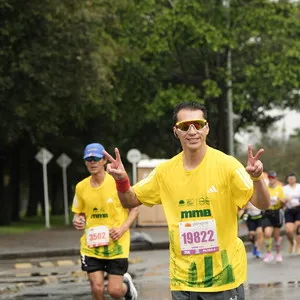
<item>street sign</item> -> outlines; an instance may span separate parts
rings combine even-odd
[[[65,224],[68,225],[69,225],[69,217],[68,202],[67,183],[67,174],[66,169],[72,161],[70,157],[69,157],[64,153],[60,155],[56,161],[59,166],[62,167],[63,186],[64,203],[65,219]]]
[[[52,159],[53,155],[53,154],[46,149],[45,148],[41,148],[41,150],[37,153],[35,157],[43,166],[43,175],[44,193],[45,213],[45,226],[46,228],[50,228],[49,208],[49,202],[48,189],[47,170],[47,166],[48,162]]]
[[[60,155],[56,161],[59,166],[63,168],[64,167],[68,167],[71,162],[72,162],[71,158],[64,153]]]
[[[133,184],[137,183],[136,182],[137,174],[136,176],[137,166],[136,164],[140,161],[142,156],[141,152],[137,149],[132,148],[134,149],[129,150],[127,154],[127,159],[133,166],[132,165],[132,170]]]
[[[127,156],[127,160],[131,163],[136,163],[140,161],[141,159],[141,152],[137,149],[132,149],[128,151]]]
[[[39,162],[43,164],[47,164],[52,158],[53,157],[52,153],[47,150],[47,149],[44,148],[40,148],[42,149],[37,153],[35,157]]]

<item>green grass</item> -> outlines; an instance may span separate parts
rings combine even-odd
[[[7,234],[16,234],[34,231],[35,230],[39,230],[46,229],[45,222],[45,217],[43,216],[36,216],[34,217],[24,217],[18,222],[14,222],[12,223],[8,226],[0,226],[0,235]],[[63,215],[60,215],[56,216],[50,216],[50,224],[51,228],[55,228],[67,226],[66,224],[65,226],[65,216]]]

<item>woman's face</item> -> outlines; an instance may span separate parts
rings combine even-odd
[[[288,184],[292,185],[296,183],[296,176],[288,176],[287,180]]]

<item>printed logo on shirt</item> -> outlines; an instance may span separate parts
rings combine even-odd
[[[203,209],[201,210],[186,210],[181,212],[181,219],[194,218],[204,217],[208,217],[212,215],[210,209]]]
[[[208,197],[201,197],[199,200],[199,205],[201,206],[205,205],[209,205],[210,201]]]
[[[189,199],[186,201],[186,205],[189,206],[193,206],[194,204],[194,200],[193,199]]]
[[[210,200],[209,197],[202,197],[193,199],[180,200],[178,201],[178,205],[179,207],[188,206],[195,206],[193,205],[199,206],[208,205],[210,204]]]
[[[215,186],[213,184],[208,190],[207,192],[210,193],[214,193],[218,192]]]
[[[108,214],[106,213],[102,213],[98,214],[100,213],[96,214],[95,213],[91,215],[91,219],[99,219],[108,218]]]
[[[179,200],[178,205],[180,206],[184,206],[185,205],[185,201],[183,200]]]
[[[98,208],[95,207],[93,210],[93,214],[91,215],[91,219],[97,219],[108,218],[108,214],[106,213],[100,213],[98,212]],[[103,208],[102,211],[104,211]]]

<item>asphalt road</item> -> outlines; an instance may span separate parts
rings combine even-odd
[[[77,257],[63,257],[54,258],[23,260],[0,261],[0,299],[31,300],[39,299],[66,300],[86,300],[91,299],[88,282],[85,274],[80,271],[80,265]],[[245,285],[246,295],[246,300],[272,300],[276,299],[287,300],[295,300],[300,299],[300,257],[284,253],[282,263],[274,263],[266,264],[260,259],[253,258],[248,252],[248,279]],[[169,289],[168,262],[169,250],[153,250],[151,251],[140,251],[132,252],[130,259],[129,272],[133,275],[134,281],[139,293],[139,299],[146,300],[166,300],[171,299]]]

